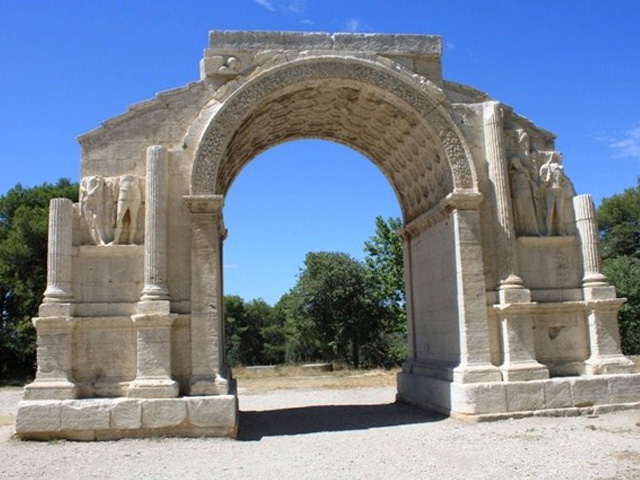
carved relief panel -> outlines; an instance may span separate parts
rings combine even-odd
[[[517,236],[561,236],[569,234],[565,210],[565,200],[576,195],[573,185],[564,172],[561,153],[553,149],[553,142],[537,138],[533,142],[529,131],[519,126],[507,130],[508,145],[507,150],[512,200],[516,232]]]
[[[132,175],[123,175],[118,177],[89,176],[82,179],[80,186],[80,204],[79,213],[88,233],[87,243],[100,246],[111,245],[141,244],[143,240],[144,190],[144,178]]]

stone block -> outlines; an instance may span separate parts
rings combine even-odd
[[[110,425],[109,401],[101,400],[76,400],[74,401],[66,401],[62,403],[61,411],[62,423],[62,430],[91,430],[108,429]]]
[[[61,402],[55,401],[21,401],[18,406],[18,412],[16,422],[16,431],[19,435],[23,432],[52,432],[60,430],[61,426]]]
[[[192,425],[198,427],[231,426],[235,426],[237,422],[237,400],[235,396],[231,395],[223,395],[219,396],[195,397],[186,399],[189,420]]]
[[[512,412],[522,412],[539,410],[543,408],[545,400],[544,387],[545,382],[539,381],[533,381],[531,382],[515,382],[506,384],[506,393],[507,411]]]
[[[137,429],[141,428],[142,422],[142,404],[137,400],[120,398],[113,400],[111,408],[111,427],[117,429]]]
[[[608,377],[609,389],[611,403],[631,403],[640,402],[640,374],[632,374],[628,375],[613,375]]]
[[[158,428],[178,426],[186,419],[187,411],[186,402],[182,399],[146,399],[141,400],[142,406],[142,422],[143,428]]]
[[[573,406],[573,402],[570,383],[566,380],[553,379],[544,383],[544,404],[545,408],[567,408]]]
[[[595,405],[601,405],[610,403],[610,399],[608,387],[608,382],[607,378],[589,377],[578,377],[569,380],[571,387],[574,406],[579,407],[587,407]]]
[[[507,411],[507,407],[506,392],[505,388],[506,384],[498,382],[469,384],[460,384],[455,382],[451,384],[451,411],[464,414],[475,414],[477,415],[495,413],[502,413]]]

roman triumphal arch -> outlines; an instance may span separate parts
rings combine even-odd
[[[600,272],[598,233],[591,197],[576,194],[554,146],[554,136],[477,89],[442,80],[440,38],[434,36],[256,32],[213,32],[200,65],[201,79],[182,88],[162,93],[80,137],[82,156],[80,202],[53,199],[50,210],[47,289],[35,323],[38,339],[38,367],[35,381],[26,387],[17,418],[17,434],[23,438],[104,439],[160,435],[235,436],[237,429],[237,393],[223,350],[222,247],[227,234],[222,215],[225,195],[242,168],[261,152],[277,144],[299,138],[320,138],[342,143],[364,154],[383,172],[396,193],[402,212],[410,355],[398,377],[398,399],[418,406],[470,418],[497,418],[538,414],[561,414],[640,405],[640,377],[631,361],[621,355],[616,315],[623,302]]]

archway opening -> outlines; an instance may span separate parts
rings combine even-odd
[[[226,358],[233,370],[238,386],[241,415],[241,437],[251,438],[273,434],[313,432],[322,429],[364,428],[424,420],[423,414],[417,415],[409,409],[395,404],[395,375],[401,362],[406,358],[406,316],[402,331],[379,328],[380,339],[388,342],[362,346],[360,370],[353,370],[352,357],[327,344],[324,334],[299,323],[308,319],[296,318],[297,312],[292,311],[290,299],[308,252],[344,252],[365,267],[365,242],[376,234],[376,217],[400,219],[401,214],[397,198],[388,181],[370,161],[353,150],[333,142],[314,140],[287,142],[266,151],[252,160],[236,179],[225,198],[224,219],[228,234],[224,247],[225,339]],[[342,390],[337,406],[328,407],[322,392],[309,396],[308,390],[322,390],[328,388]],[[381,359],[382,351],[371,350],[391,347],[387,359]],[[311,335],[302,346],[295,335]],[[272,391],[268,397],[256,395],[267,390]],[[352,387],[367,387],[363,394]],[[329,365],[336,370],[332,373],[323,370]],[[354,423],[354,416],[362,418]]]
[[[446,388],[458,366],[475,361],[469,352],[461,347],[469,326],[487,321],[480,305],[481,297],[467,292],[484,291],[481,254],[477,237],[479,196],[469,150],[452,120],[439,103],[443,98],[431,96],[428,86],[374,63],[352,58],[347,62],[328,57],[303,60],[260,72],[229,95],[218,109],[209,110],[198,123],[201,133],[188,138],[199,139],[191,175],[190,202],[207,201],[212,211],[225,200],[237,176],[255,157],[277,145],[299,139],[322,139],[337,142],[361,153],[381,171],[397,197],[403,220],[403,255],[406,273],[408,350],[410,361],[399,377],[398,393],[406,393],[406,382],[399,380],[418,372],[435,375]],[[215,312],[222,312],[222,287],[219,283],[208,299],[206,291],[196,299],[197,325],[205,329],[205,318],[216,319],[219,336],[222,332],[221,317]],[[192,285],[199,285],[212,281],[223,264],[214,245],[211,249],[217,259],[208,268],[193,264]],[[460,261],[471,259],[473,268],[460,268]],[[214,225],[212,231],[224,238],[224,229]],[[200,240],[193,242],[203,256]],[[207,305],[218,306],[209,313]]]

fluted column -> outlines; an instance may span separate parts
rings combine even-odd
[[[74,323],[72,308],[73,297],[71,284],[72,280],[72,236],[73,204],[71,200],[59,198],[50,201],[48,234],[47,283],[43,301],[39,308],[39,317],[32,319],[37,335],[37,367],[35,381],[25,387],[24,400],[71,399],[77,396],[77,388],[72,380],[73,335]]]
[[[587,312],[586,317],[589,334],[591,355],[585,363],[586,373],[594,375],[601,374],[632,373],[636,371],[634,363],[621,354],[618,320],[618,312],[625,300],[616,298],[615,288],[608,284],[606,276],[602,274],[601,269],[602,263],[600,254],[599,235],[593,202],[589,194],[575,196],[573,200],[578,235],[580,240],[584,273],[582,285]]]
[[[172,325],[176,315],[170,313],[169,292],[167,286],[167,243],[168,171],[168,152],[164,147],[156,145],[147,148],[144,249],[144,286],[136,314],[131,317],[136,331],[137,345],[137,374],[127,391],[127,396],[141,398],[167,398],[179,396],[179,384],[171,378],[171,339]]]
[[[73,204],[71,200],[64,198],[59,198],[50,200],[48,235],[47,280],[47,285],[44,295],[43,303],[66,303],[72,301],[71,273],[72,265],[72,236]]]
[[[599,235],[594,205],[591,196],[587,194],[574,196],[573,203],[575,212],[576,224],[582,252],[584,272],[583,281],[583,287],[608,286],[607,278],[601,272],[601,263]]]
[[[187,207],[191,213],[192,225],[191,270],[191,332],[192,374],[190,384],[190,395],[207,395],[228,394],[230,373],[225,363],[224,348],[223,294],[222,287],[222,243],[227,234],[222,219],[222,210],[224,199],[221,195],[184,196]]]
[[[501,253],[494,258],[497,262],[499,283],[497,288],[501,291],[518,289],[523,290],[523,282],[517,273],[517,253],[515,243],[516,239],[510,189],[503,129],[503,114],[499,102],[486,102],[484,109],[484,122],[485,152],[489,169],[489,178],[494,190],[498,228],[496,239],[496,251]],[[510,297],[514,295],[501,293],[501,303],[510,303],[510,298],[502,301],[505,296]],[[518,294],[518,301],[530,301],[525,293],[523,298]]]
[[[490,181],[493,186],[498,227],[496,233],[495,258],[497,262],[499,302],[497,307],[500,319],[503,351],[503,363],[500,368],[504,380],[511,381],[548,378],[549,374],[547,368],[536,362],[533,337],[533,321],[530,313],[531,295],[518,274],[518,265],[515,227],[509,179],[504,133],[504,124],[503,113],[499,102],[486,102],[484,112],[485,152],[488,164]]]
[[[169,296],[167,285],[167,229],[168,171],[168,157],[167,150],[161,146],[155,145],[147,148],[145,221],[144,244],[144,285],[141,301],[168,300]]]

